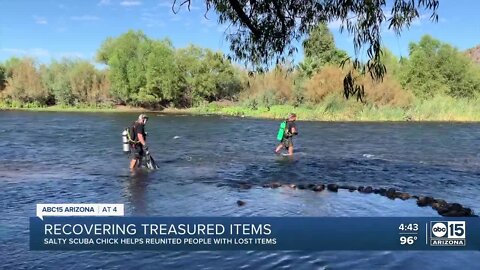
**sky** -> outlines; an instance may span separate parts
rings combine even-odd
[[[96,52],[106,38],[119,36],[131,29],[141,30],[150,37],[156,39],[169,38],[177,49],[192,43],[204,47],[229,53],[229,45],[225,38],[225,26],[217,24],[217,17],[212,10],[205,16],[206,8],[203,0],[192,0],[190,11],[185,7],[181,7],[176,15],[172,11],[172,0],[23,0],[0,0],[2,11],[0,18],[0,63],[13,56],[29,56],[44,64],[56,59],[67,57],[85,59],[94,63]],[[419,41],[422,35],[427,34],[453,45],[462,51],[480,44],[480,18],[477,13],[480,8],[480,0],[440,0],[439,19],[437,23],[430,22],[428,14],[424,13],[399,37],[385,27],[382,36],[383,43],[397,56],[408,56],[408,43]],[[334,35],[337,47],[346,50],[350,55],[354,54],[352,37],[339,31],[339,21],[331,21],[328,25]],[[301,48],[295,57],[296,63],[304,57]]]

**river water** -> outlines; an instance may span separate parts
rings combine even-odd
[[[295,159],[278,157],[273,154],[279,121],[209,116],[192,116],[151,114],[147,127],[150,150],[161,168],[156,172],[131,175],[128,169],[128,159],[122,152],[121,133],[137,116],[129,113],[98,113],[0,112],[0,188],[1,192],[0,269],[7,269],[60,269],[272,269],[451,269],[462,265],[462,269],[480,269],[480,252],[312,252],[290,251],[263,252],[253,251],[209,252],[66,252],[28,251],[28,217],[35,216],[35,203],[125,203],[127,215],[152,216],[407,216],[439,216],[433,209],[417,207],[414,200],[392,200],[373,194],[316,192],[286,188],[270,189],[260,187],[264,183],[333,183],[381,187],[393,187],[414,195],[427,195],[462,204],[480,213],[480,140],[480,124],[444,123],[348,123],[298,122],[299,135],[295,140]],[[252,189],[239,189],[239,184],[252,184]],[[245,200],[246,206],[237,207],[237,200]]]

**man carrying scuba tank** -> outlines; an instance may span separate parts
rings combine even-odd
[[[288,150],[288,155],[292,156],[293,154],[294,147],[293,146],[293,137],[294,135],[298,135],[298,132],[295,124],[296,118],[296,114],[294,113],[290,113],[286,121],[282,122],[277,138],[280,142],[280,144],[276,147],[275,154],[279,154],[284,147]]]
[[[134,122],[132,126],[128,135],[127,134],[130,147],[130,152],[132,158],[130,162],[130,170],[133,171],[141,162],[145,155],[148,150],[146,143],[146,136],[145,127],[148,117],[144,114],[140,114],[137,121]]]

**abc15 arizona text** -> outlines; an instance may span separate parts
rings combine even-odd
[[[466,246],[466,221],[430,221],[430,246],[442,246],[446,247],[457,246]]]

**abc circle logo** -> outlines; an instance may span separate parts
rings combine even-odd
[[[436,237],[444,237],[447,233],[447,226],[443,223],[435,223],[431,229],[433,233]]]

